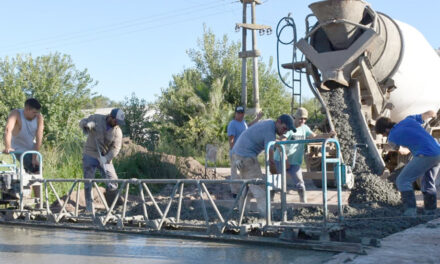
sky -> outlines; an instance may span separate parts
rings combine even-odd
[[[220,37],[226,34],[231,41],[241,42],[241,33],[235,32],[235,23],[242,23],[242,4],[235,0],[172,0],[162,1],[140,0],[78,0],[72,1],[52,0],[2,1],[0,21],[1,34],[0,57],[13,57],[17,54],[31,54],[35,56],[58,52],[70,55],[79,71],[87,68],[92,78],[99,82],[92,92],[106,96],[113,100],[120,101],[133,93],[149,102],[153,102],[164,88],[168,87],[173,75],[180,73],[186,68],[194,66],[185,52],[189,49],[197,48],[197,40],[202,36],[204,24]],[[440,0],[369,0],[372,8],[417,28],[434,48],[440,47],[439,20]],[[256,7],[256,23],[271,26],[274,33],[279,20],[290,13],[295,20],[299,39],[304,35],[304,18],[311,13],[308,5],[316,1],[296,0],[262,0],[263,4]],[[257,45],[262,54],[261,60],[267,63],[272,55],[276,59],[276,33],[269,35],[257,36]],[[291,47],[282,49],[280,57],[281,63],[291,62]],[[307,97],[311,97],[311,93],[306,86],[302,93]],[[285,39],[291,38],[286,31]]]

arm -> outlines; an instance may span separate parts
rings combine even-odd
[[[40,150],[42,143],[44,127],[44,119],[42,115],[40,113],[37,118],[38,125],[37,123],[36,141],[35,150],[37,151],[41,151]]]
[[[307,138],[308,139],[322,139],[331,138],[336,136],[336,132],[335,131],[331,131],[328,133],[316,134],[312,132],[311,133]]]
[[[44,119],[42,115],[40,113],[37,117],[37,124],[36,139],[36,143],[34,149],[36,151],[40,151],[40,150],[42,143],[44,127]],[[40,161],[37,159],[37,155],[33,154],[32,157],[32,162],[33,166],[39,166]]]
[[[115,133],[114,141],[108,152],[105,156],[107,162],[108,162],[118,155],[119,152],[121,148],[122,142],[122,132],[120,128],[119,128]]]
[[[18,111],[14,110],[10,113],[10,114],[7,120],[7,121],[4,134],[4,140],[5,148],[3,152],[6,153],[8,153],[15,150],[11,148],[11,146],[12,132],[19,117]]]
[[[248,124],[248,128],[249,127],[258,122],[264,114],[261,110],[257,115],[255,119]]]
[[[228,137],[229,145],[230,149],[232,149],[235,143],[234,138],[235,140],[235,136],[232,135]]]
[[[421,114],[421,117],[423,121],[426,121],[427,119],[436,117],[436,113],[434,111],[430,110],[426,112]]]
[[[270,173],[275,174],[277,173],[276,166],[274,158],[274,150],[271,148],[269,151],[269,167]]]
[[[79,123],[79,127],[84,130],[86,126],[86,125],[88,122],[89,121],[88,118],[86,118],[82,119]]]
[[[84,134],[88,134],[90,131],[95,129],[96,123],[95,115],[92,115],[87,118],[82,119],[79,124],[80,128],[82,129]]]

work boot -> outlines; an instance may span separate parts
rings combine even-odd
[[[298,192],[301,204],[302,203],[307,203],[307,197],[306,190],[304,189],[298,189]]]
[[[88,212],[93,212],[93,207],[92,205],[93,201],[92,197],[91,188],[87,188],[87,186],[84,190],[85,194],[86,210]]]
[[[115,190],[107,189],[105,193],[105,198],[108,206],[111,207],[111,206],[117,195],[118,191],[117,189]],[[118,206],[123,204],[122,198],[120,196],[117,201],[115,206]]]
[[[427,215],[435,215],[435,214],[437,207],[437,200],[436,193],[433,194],[425,192],[423,193],[424,199],[424,214]]]
[[[403,216],[417,216],[416,200],[415,197],[414,191],[410,190],[412,191],[405,191],[401,192],[402,201],[404,206],[404,211]]]

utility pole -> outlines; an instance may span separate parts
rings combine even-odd
[[[242,30],[242,50],[239,54],[239,58],[242,58],[242,83],[241,102],[246,109],[247,107],[247,58],[253,58],[253,72],[252,76],[253,80],[253,106],[255,113],[260,110],[259,95],[259,88],[258,65],[258,57],[262,54],[257,48],[257,44],[256,31],[258,30],[261,35],[267,34],[271,34],[272,30],[270,26],[256,24],[256,14],[255,10],[256,6],[261,4],[261,0],[240,0],[243,5],[243,18],[242,23],[236,23],[236,31]],[[248,51],[247,48],[247,30],[252,30],[252,50]],[[251,5],[251,23],[247,24],[247,4]]]

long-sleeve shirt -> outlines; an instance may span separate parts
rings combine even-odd
[[[119,126],[112,127],[107,124],[106,118],[107,116],[103,115],[95,114],[81,120],[79,125],[81,129],[85,129],[87,122],[95,122],[95,128],[91,131],[89,133],[87,140],[84,145],[83,154],[85,154],[98,159],[99,155],[97,150],[96,141],[97,141],[102,156],[105,156],[109,163],[118,154],[121,148],[122,140],[122,132]]]
[[[409,148],[412,154],[415,156],[423,155],[424,156],[436,156],[440,155],[440,146],[432,136],[421,126],[424,122],[421,115],[412,115],[407,117],[403,120],[395,125],[391,130],[388,136],[388,143],[395,148],[398,149],[398,146],[403,146]]]

